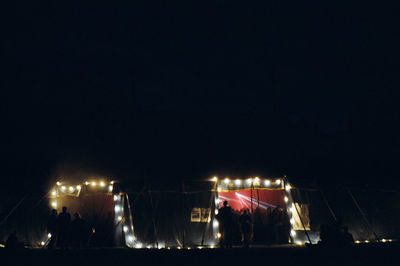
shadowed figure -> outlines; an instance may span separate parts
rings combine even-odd
[[[8,237],[5,244],[5,248],[9,250],[23,249],[24,247],[23,243],[18,240],[17,236],[17,232],[14,230]]]
[[[60,213],[57,219],[58,230],[58,234],[57,245],[62,248],[65,249],[69,247],[70,237],[70,233],[71,217],[69,213],[67,211],[67,207],[64,206],[62,209],[62,213]]]
[[[230,248],[232,247],[233,237],[233,228],[234,224],[233,219],[233,215],[231,207],[227,206],[229,202],[225,201],[224,201],[223,205],[224,205],[219,211],[218,215],[216,217],[219,223],[220,235],[221,233],[220,244],[221,248]]]
[[[244,248],[248,248],[249,246],[251,236],[251,232],[252,222],[250,215],[249,215],[247,210],[245,209],[241,215],[240,214],[239,220],[242,237],[242,245]]]
[[[348,228],[349,227],[345,226],[343,227],[342,240],[344,246],[352,246],[350,245],[354,244],[354,239],[352,235],[348,230]]]
[[[82,219],[78,213],[74,213],[74,219],[71,223],[71,244],[73,248],[78,249],[84,247],[86,243],[88,234],[88,226],[86,221]]]
[[[57,239],[58,226],[57,225],[57,210],[53,208],[47,222],[47,232],[51,234],[51,237],[49,242],[47,246],[48,249],[53,249],[55,246]]]

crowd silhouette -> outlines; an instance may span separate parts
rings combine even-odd
[[[243,248],[248,248],[250,243],[257,244],[284,244],[289,242],[291,229],[289,217],[285,209],[278,205],[274,209],[270,208],[263,210],[256,208],[251,214],[248,209],[244,209],[240,212],[233,210],[225,200],[216,217],[219,223],[219,243],[221,248],[232,248],[233,245],[241,244]],[[104,222],[95,217],[90,223],[81,217],[79,213],[75,213],[73,220],[64,205],[61,213],[57,214],[57,210],[53,209],[48,217],[47,228],[49,239],[46,245],[48,249],[52,249],[56,248],[63,249],[79,249],[88,246],[89,242],[94,246],[100,247],[113,245],[113,220],[112,213],[109,213]],[[334,224],[324,224],[320,226],[320,240],[318,244],[322,246],[333,247],[347,247],[354,244],[354,239],[347,227],[343,225],[340,218]],[[25,247],[22,243],[18,241],[16,231],[13,231],[9,236],[6,243],[6,248],[16,249]],[[95,228],[99,230],[95,235]]]
[[[234,244],[240,243],[245,248],[249,247],[250,242],[257,244],[281,244],[288,243],[290,234],[290,222],[289,217],[286,211],[278,205],[273,209],[269,208],[265,211],[263,211],[257,207],[250,215],[249,210],[245,209],[240,212],[235,211],[229,206],[227,201],[224,201],[223,205],[216,217],[219,222],[220,236],[220,246],[223,248],[230,248]]]
[[[78,213],[73,214],[75,219],[71,220],[71,216],[68,212],[66,207],[64,206],[61,213],[57,215],[57,211],[53,209],[48,219],[47,228],[48,233],[50,233],[50,239],[47,245],[47,248],[52,249],[56,247],[63,249],[74,248],[81,248],[87,245],[89,239],[93,233],[93,229],[86,220],[82,219]]]
[[[245,248],[249,247],[249,243],[258,244],[284,244],[289,243],[291,226],[289,216],[285,209],[279,205],[274,208],[270,208],[263,210],[257,207],[250,215],[249,210],[245,209],[240,212],[235,211],[229,206],[227,201],[224,201],[222,207],[216,217],[219,222],[220,236],[220,248],[231,248],[233,244],[240,244]],[[346,247],[351,246],[354,242],[353,236],[349,232],[347,227],[343,225],[339,218],[338,221],[332,225],[322,225],[320,229],[320,245],[329,246],[335,246]]]
[[[319,244],[323,246],[336,247],[343,247],[350,246],[355,243],[354,242],[353,236],[350,234],[347,227],[342,225],[342,223],[341,219],[339,219],[333,224],[325,224],[321,225],[320,232],[320,240]]]

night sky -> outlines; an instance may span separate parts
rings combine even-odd
[[[285,174],[294,179],[316,180],[321,183],[337,182],[355,184],[389,185],[397,181],[399,160],[399,111],[398,104],[400,40],[396,9],[380,2],[334,1],[261,1],[252,4],[245,1],[214,0],[210,1],[128,1],[124,3],[112,3],[77,1],[26,1],[10,7],[3,24],[2,42],[1,115],[1,168],[2,190],[10,192],[17,184],[21,190],[47,185],[61,176],[86,175],[109,175],[134,185],[137,180],[171,180],[204,178],[214,174],[236,176],[279,176]]]

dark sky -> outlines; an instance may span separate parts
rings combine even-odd
[[[46,183],[60,175],[86,172],[101,175],[111,175],[133,183],[139,179],[171,179],[204,177],[214,173],[234,175],[287,175],[293,178],[316,179],[321,182],[329,180],[392,183],[398,176],[399,154],[399,115],[397,91],[399,87],[399,31],[396,8],[382,3],[348,1],[329,3],[325,1],[258,1],[252,4],[245,1],[188,1],[169,3],[165,1],[127,1],[123,3],[108,3],[77,1],[20,2],[6,9],[2,46],[1,113],[1,177],[6,188],[22,182],[26,188],[38,183]]]

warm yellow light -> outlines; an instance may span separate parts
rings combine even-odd
[[[389,243],[390,242],[394,241],[392,239],[388,239]]]
[[[249,184],[249,185],[253,182],[252,178],[248,178],[250,179],[247,179],[247,184]]]
[[[87,180],[85,183],[85,185],[89,185],[90,184]]]
[[[59,181],[57,181],[57,183],[56,183],[59,187],[62,183]]]
[[[269,180],[265,180],[264,183],[265,186],[269,186],[271,183],[271,181]]]
[[[71,192],[75,191],[74,190],[74,189],[71,185],[69,188],[70,193]]]
[[[102,180],[100,183],[101,188],[102,187],[106,186],[105,185],[105,184]]]
[[[45,245],[45,242],[42,241],[41,243],[40,241],[40,245],[43,246]]]
[[[57,208],[57,202],[55,201],[54,200],[51,204],[51,205],[53,208]]]
[[[65,186],[61,186],[61,190],[64,192],[66,189],[66,187]]]
[[[92,181],[91,184],[92,186],[96,186],[98,184],[94,181]]]
[[[180,245],[179,247],[178,245],[177,249],[181,249]]]
[[[111,185],[108,186],[108,191],[111,192],[112,192],[113,188],[113,186]]]
[[[292,237],[296,236],[296,234],[295,230],[292,229],[290,234],[291,234]]]
[[[49,232],[47,235],[48,238],[51,238],[52,236],[51,232],[50,234]]]
[[[118,216],[117,220],[118,218],[118,221],[121,221],[123,219],[122,216]]]
[[[386,239],[382,239],[382,240],[380,241],[384,243],[388,241]]]
[[[357,244],[361,243],[361,241],[357,240],[354,242]]]
[[[218,181],[218,179],[215,175],[214,177],[212,177],[211,181],[216,182]]]
[[[219,233],[217,233],[217,238],[221,238],[221,234]]]
[[[293,226],[294,222],[294,218],[291,218],[290,221],[290,222]]]
[[[142,243],[136,243],[135,246],[135,248],[142,248],[143,247]]]
[[[221,188],[219,186],[217,189],[217,192],[221,192]]]
[[[235,180],[235,185],[240,186],[242,182],[240,179],[236,179],[238,180]]]
[[[260,181],[259,177],[255,177],[254,180],[255,182],[259,182]]]
[[[81,190],[81,186],[79,185],[77,185],[76,188],[77,190]]]
[[[225,184],[229,184],[230,181],[229,178],[225,178],[224,181]]]
[[[286,202],[290,201],[289,200],[287,196],[284,196],[284,201]]]
[[[110,184],[114,184],[114,181],[111,181]]]
[[[219,210],[217,209],[215,209],[215,214],[216,216],[219,212]]]
[[[286,185],[285,188],[285,190],[289,192],[291,188],[291,186],[290,185]]]
[[[274,182],[278,185],[280,185],[281,184],[281,180],[279,179],[278,179]]]
[[[368,240],[363,241],[366,243],[367,243],[371,242]]]
[[[56,194],[57,194],[55,190],[54,189],[51,193],[52,196],[56,196]]]

